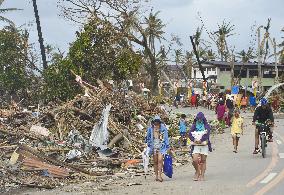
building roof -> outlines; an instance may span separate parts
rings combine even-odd
[[[164,69],[163,69],[167,75],[170,79],[175,79],[180,80],[185,78],[183,71],[183,66],[179,65],[166,65]]]
[[[208,62],[204,62],[203,64],[208,65],[212,65],[218,67],[223,67],[230,66],[230,62],[218,61],[206,61]],[[249,62],[245,63],[239,62],[234,62],[234,65],[237,66],[244,66],[242,65],[249,67],[257,67],[258,65],[258,63],[256,62]],[[275,63],[265,63],[260,65],[263,67],[271,68],[275,67]],[[278,64],[277,67],[283,69],[284,69],[284,64]]]

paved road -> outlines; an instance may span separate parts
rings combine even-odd
[[[189,195],[187,194],[199,195],[260,195],[264,194],[269,195],[284,195],[284,119],[276,119],[275,136],[275,142],[268,145],[268,156],[264,159],[260,155],[252,155],[254,147],[254,130],[251,124],[252,117],[252,113],[245,113],[245,131],[244,135],[240,140],[239,153],[234,154],[229,129],[226,129],[225,134],[217,135],[212,137],[213,146],[214,150],[208,158],[208,166],[206,176],[206,181],[202,182],[196,182],[192,181],[194,171],[192,165],[187,165],[175,168],[173,179],[167,179],[162,183],[155,182],[153,177],[149,175],[146,179],[143,177],[136,177],[126,180],[118,181],[117,183],[110,181],[111,185],[106,185],[107,191],[98,190],[93,183],[77,184],[61,189],[50,191],[41,192],[41,194],[102,194],[109,195],[126,194],[131,195],[135,194],[146,195],[154,194],[171,195]],[[203,111],[210,120],[215,118],[215,113],[201,108],[197,111]],[[196,114],[197,110],[186,109],[179,109],[178,112],[192,113]],[[142,184],[139,185],[128,186],[125,184],[134,183]],[[40,192],[31,192],[27,194],[37,194]]]
[[[254,129],[251,123],[252,117],[252,113],[242,113],[245,118],[245,132],[243,137],[241,137],[240,144],[239,153],[235,154],[233,151],[229,129],[226,130],[225,134],[217,135],[212,138],[214,151],[209,155],[208,160],[207,176],[205,182],[196,182],[192,181],[194,171],[191,165],[187,165],[182,167],[176,168],[173,179],[168,179],[163,183],[159,183],[153,182],[153,178],[149,177],[146,180],[142,178],[137,178],[128,182],[133,181],[141,182],[142,186],[135,186],[123,188],[117,188],[112,191],[103,194],[161,194],[166,195],[179,194],[184,195],[188,194],[201,195],[221,195],[225,194],[236,195],[249,195],[253,194],[258,195],[264,194],[271,195],[284,195],[284,189],[284,119],[276,119],[275,138],[275,142],[268,145],[267,158],[263,159],[260,155],[252,155],[254,147]],[[215,113],[201,108],[198,111],[202,111],[210,119],[215,119]],[[197,110],[191,110],[190,108],[178,109],[178,112],[196,114]]]

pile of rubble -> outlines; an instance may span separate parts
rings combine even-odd
[[[144,141],[148,122],[154,115],[158,114],[166,121],[168,116],[165,111],[154,103],[148,102],[133,92],[116,91],[100,82],[100,88],[92,88],[81,84],[86,90],[85,95],[79,95],[72,100],[61,105],[53,104],[49,104],[45,106],[39,106],[29,109],[21,109],[16,106],[11,109],[0,109],[0,192],[6,191],[13,187],[24,186],[51,189],[58,186],[83,180],[94,180],[114,174],[122,169],[126,170],[131,166],[141,163],[141,154],[145,146]]]

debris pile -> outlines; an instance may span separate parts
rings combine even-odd
[[[127,169],[142,162],[142,158],[141,154],[145,146],[144,140],[148,122],[153,115],[160,114],[165,121],[168,116],[161,108],[154,103],[149,103],[133,92],[116,91],[100,82],[100,88],[91,88],[81,84],[86,90],[85,95],[79,95],[73,99],[61,105],[50,103],[45,106],[35,108],[31,110],[16,108],[18,109],[0,109],[0,191],[4,192],[14,187],[20,186],[24,186],[50,189],[62,185],[80,180],[94,180],[98,177],[106,177],[113,174],[122,168]]]

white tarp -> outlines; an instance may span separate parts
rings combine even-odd
[[[103,111],[102,114],[100,121],[94,126],[89,140],[90,144],[95,147],[99,147],[102,151],[103,150],[107,148],[107,140],[108,142],[109,133],[107,129],[109,114],[110,110],[112,106],[110,103]]]
[[[149,156],[150,148],[148,147],[146,147],[142,153],[143,164],[144,172],[146,174],[149,173],[148,172],[149,160]],[[145,177],[147,176],[145,175]]]
[[[279,84],[272,86],[267,92],[264,97],[264,98],[268,99],[272,92],[278,88],[282,86],[284,86],[284,83],[279,83]],[[260,103],[257,105],[260,106]]]

